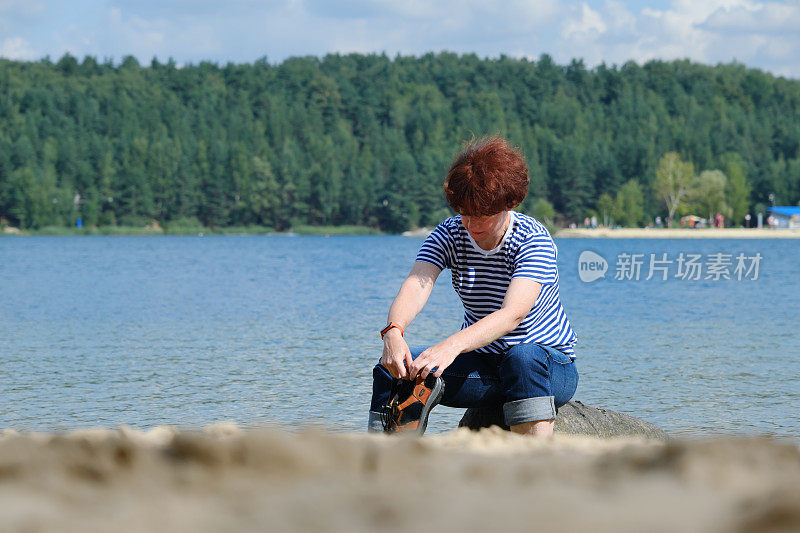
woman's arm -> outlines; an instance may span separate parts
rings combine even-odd
[[[397,323],[405,330],[424,306],[432,290],[434,284],[441,270],[433,264],[416,260],[409,275],[402,285],[390,308],[387,321]],[[394,378],[406,378],[408,374],[406,365],[411,365],[412,361],[410,351],[406,342],[397,328],[392,328],[383,337],[384,345],[381,363]]]
[[[420,374],[424,379],[433,368],[438,368],[434,375],[440,376],[443,370],[452,363],[459,354],[483,347],[514,330],[529,313],[535,304],[542,287],[540,283],[522,277],[512,278],[507,290],[501,308],[466,328],[459,331],[438,344],[427,349],[409,365],[409,374],[413,377]]]

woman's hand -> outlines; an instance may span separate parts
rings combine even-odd
[[[394,378],[408,378],[407,364],[409,368],[412,362],[412,358],[409,347],[397,328],[392,328],[384,336],[384,344],[381,363]]]
[[[442,373],[455,359],[461,352],[446,340],[424,350],[409,366],[409,379],[414,379],[418,374],[423,380],[436,368],[433,376],[440,377]]]

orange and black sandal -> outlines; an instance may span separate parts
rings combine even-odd
[[[444,392],[444,381],[430,373],[425,380],[418,378],[414,380],[397,379],[393,381],[390,399],[381,414],[381,418],[385,433],[414,432],[421,436],[426,429],[430,412],[441,400]]]

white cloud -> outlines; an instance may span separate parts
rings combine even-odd
[[[726,9],[720,8],[713,12],[703,23],[703,27],[709,30],[717,32],[759,33],[773,33],[787,32],[792,33],[796,36],[800,35],[800,4],[782,4],[771,2],[747,6],[738,6]]]
[[[566,10],[554,56],[560,62],[566,62],[575,57],[582,57],[590,67],[601,62],[620,64],[631,59],[640,62],[656,59],[669,60],[687,58],[700,62],[712,64],[737,60],[750,66],[763,68],[778,74],[800,77],[800,2],[783,3],[746,0],[673,0],[667,7],[656,9],[649,7],[633,8],[633,1],[626,5],[618,0],[607,0],[603,6],[591,9],[584,3]]]
[[[502,54],[532,58],[547,52],[562,64],[581,57],[590,68],[602,62],[619,65],[629,60],[641,62],[656,58],[667,60],[686,58],[705,63],[738,61],[785,75],[800,77],[800,0],[662,0],[657,8],[632,0],[337,0],[229,0],[224,5],[216,0],[87,0],[68,5],[52,0],[0,0],[0,38],[3,54],[33,58],[30,43],[35,43],[38,52],[56,57],[66,50],[78,57],[87,54],[118,59],[130,53],[146,64],[151,57],[173,58],[179,63],[201,61],[252,61],[265,55],[274,62],[293,55],[323,55],[330,52],[346,52],[419,54],[445,50],[495,57]]]
[[[37,55],[26,40],[20,37],[11,37],[3,40],[0,44],[0,57],[16,60],[30,60],[37,59]]]
[[[604,10],[606,14],[605,20],[607,21],[611,30],[617,33],[624,33],[629,32],[636,22],[636,17],[626,7],[622,2],[614,0],[606,0]]]
[[[582,40],[589,34],[601,34],[605,32],[607,27],[600,14],[589,7],[586,3],[581,3],[580,16],[577,18],[569,19],[563,24],[561,34],[565,39],[577,39]]]

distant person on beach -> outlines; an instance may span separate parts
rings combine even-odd
[[[529,182],[527,166],[521,153],[499,137],[470,141],[456,157],[443,184],[448,203],[458,215],[444,220],[422,244],[411,271],[389,309],[387,326],[380,332],[384,345],[380,363],[373,370],[373,393],[369,416],[369,430],[393,433],[405,431],[424,432],[431,409],[438,404],[463,408],[502,405],[507,425],[517,434],[552,435],[557,408],[569,401],[577,388],[578,375],[574,359],[575,334],[560,302],[557,249],[548,231],[537,219],[513,211],[526,197]],[[433,346],[409,348],[403,333],[425,304],[441,271],[451,269],[453,287],[465,306],[461,329]]]

